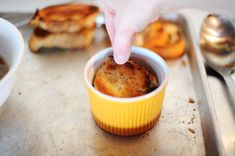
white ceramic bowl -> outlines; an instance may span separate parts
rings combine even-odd
[[[9,71],[8,72],[0,81],[0,107],[4,103],[11,92],[13,85],[17,69],[19,66],[23,56],[24,48],[24,41],[22,36],[18,29],[12,24],[4,19],[0,18],[0,54],[7,63],[9,67]]]

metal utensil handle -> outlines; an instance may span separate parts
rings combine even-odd
[[[224,74],[224,79],[227,85],[228,90],[230,94],[231,100],[234,110],[235,112],[235,84],[234,80],[233,80],[231,75],[229,74]]]

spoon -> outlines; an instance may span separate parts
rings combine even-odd
[[[208,15],[204,21],[201,28],[200,35],[200,46],[206,61],[206,64],[221,75],[227,85],[234,111],[235,111],[235,83],[231,75],[234,71],[235,59],[235,30],[232,24],[228,19],[227,17],[219,15]]]

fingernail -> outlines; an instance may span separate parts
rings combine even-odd
[[[126,63],[128,61],[129,57],[127,55],[123,54],[116,54],[118,55],[114,55],[114,59],[116,63],[121,65],[122,64]]]

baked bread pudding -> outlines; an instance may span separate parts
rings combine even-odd
[[[29,40],[29,47],[32,52],[37,52],[41,48],[50,48],[54,47],[66,49],[85,48],[90,45],[93,39],[94,35],[95,27],[96,29],[95,22],[96,18],[99,13],[98,7],[92,5],[86,4],[80,4],[70,3],[68,4],[56,5],[47,7],[40,10],[37,10],[33,17],[29,23],[31,27],[35,28],[35,29]]]
[[[136,37],[134,41],[134,44],[147,48],[157,53],[162,57],[166,59],[174,59],[179,57],[183,55],[185,51],[186,47],[185,45],[185,41],[181,31],[179,27],[176,23],[160,20],[157,21],[149,25],[143,32],[137,33]]]
[[[106,58],[101,66],[97,71],[94,78],[93,85],[96,89],[105,94],[116,97],[124,97],[122,98],[134,97],[146,94],[152,91],[157,88],[159,84],[158,83],[157,75],[156,75],[149,70],[143,66],[139,64],[132,58],[130,58],[128,62],[122,65],[119,65],[115,63],[113,56],[110,56]]]

